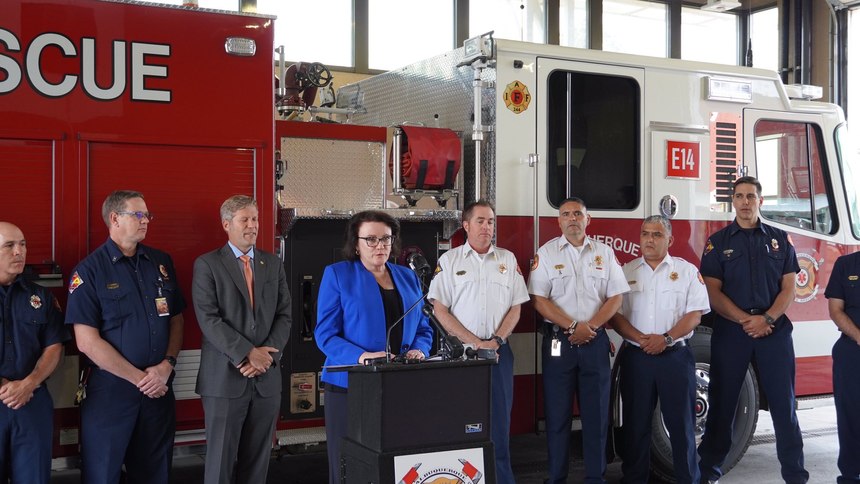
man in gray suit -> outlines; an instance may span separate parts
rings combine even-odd
[[[266,483],[272,438],[281,397],[281,374],[279,359],[289,337],[291,325],[291,303],[283,265],[278,257],[254,247],[258,228],[258,212],[256,201],[250,197],[236,194],[223,203],[220,210],[222,225],[229,239],[226,245],[197,259],[194,264],[192,290],[194,309],[203,335],[201,360],[196,389],[201,396],[205,415],[207,450],[205,461],[205,483]]]

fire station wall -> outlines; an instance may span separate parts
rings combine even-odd
[[[148,210],[156,216],[151,223],[144,243],[167,252],[172,256],[182,290],[189,308],[186,312],[185,348],[200,348],[200,334],[190,309],[191,299],[190,291],[193,262],[201,254],[216,249],[225,243],[226,238],[220,223],[219,209],[223,200],[234,194],[254,194],[254,149],[195,146],[174,146],[105,142],[89,142],[87,209],[88,253],[107,240],[107,229],[101,215],[101,204],[109,193],[117,189],[137,190],[144,194]]]

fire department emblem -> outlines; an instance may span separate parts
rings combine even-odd
[[[777,240],[776,239],[772,239],[771,244],[771,246],[775,252],[779,250],[779,244]]]
[[[539,264],[539,256],[536,254],[535,253],[530,269],[531,271],[535,271],[538,268]]]
[[[679,277],[678,273],[676,272],[672,272],[669,277],[671,281],[677,281]]]
[[[506,274],[507,270],[507,266],[504,264],[499,264],[499,272],[502,274]]]
[[[602,268],[603,261],[602,256],[598,255],[594,257],[594,262],[597,267],[598,268]]]
[[[72,294],[78,287],[84,283],[84,282],[77,272],[75,272],[72,276],[69,286],[69,294]]]
[[[159,265],[159,270],[161,274],[166,280],[169,279],[169,275],[167,270],[165,266],[163,265]]]
[[[437,265],[434,272],[434,276],[442,271],[441,265],[437,264]]]
[[[795,301],[799,303],[805,303],[815,298],[819,290],[817,283],[817,273],[819,269],[819,263],[812,255],[804,253],[798,253],[797,258],[800,270],[795,277],[795,283],[796,287],[795,294]]]
[[[714,248],[714,247],[710,239],[708,239],[708,240],[705,247],[703,255],[706,255],[711,252]]]
[[[503,99],[506,107],[515,114],[520,114],[526,111],[531,101],[531,96],[527,87],[527,86],[519,81],[513,81],[507,85],[503,95]]]
[[[30,298],[30,302],[31,306],[35,309],[40,309],[42,306],[42,302],[41,298],[37,295],[32,295]]]

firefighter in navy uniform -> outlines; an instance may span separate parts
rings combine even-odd
[[[44,383],[57,366],[62,354],[62,344],[70,338],[62,323],[59,307],[51,293],[42,287],[22,278],[26,257],[26,243],[22,231],[15,225],[0,221],[0,339],[0,400],[3,404],[0,408],[0,483],[17,482],[48,484],[50,480],[53,421],[53,401]]]
[[[860,401],[860,380],[856,373],[860,365],[860,251],[841,257],[836,261],[825,294],[828,299],[830,316],[842,334],[832,348],[833,368],[833,385],[838,429],[839,453],[837,464],[841,475],[837,479],[837,484],[860,483],[860,416],[853,406]]]
[[[700,269],[705,281],[712,308],[716,313],[711,344],[709,399],[710,407],[702,443],[698,449],[702,482],[716,482],[722,474],[721,468],[731,447],[734,416],[742,383],[749,364],[755,360],[761,388],[766,396],[775,428],[777,453],[783,479],[790,484],[807,483],[810,474],[804,469],[803,442],[795,411],[795,357],[792,339],[792,323],[784,314],[794,299],[795,275],[799,270],[795,252],[785,232],[762,223],[758,214],[762,204],[761,185],[754,177],[741,177],[734,182],[733,201],[736,217],[730,225],[712,235],[706,243]]]
[[[175,401],[171,386],[173,370],[182,342],[183,311],[185,302],[178,288],[172,260],[167,254],[141,244],[152,218],[140,193],[131,191],[117,191],[106,197],[101,213],[109,229],[109,239],[80,263],[73,273],[70,284],[66,323],[73,325],[78,348],[92,363],[86,385],[86,396],[81,405],[81,433],[82,482],[86,484],[114,484],[120,481],[123,464],[127,483],[167,484],[172,455],[175,427]]]

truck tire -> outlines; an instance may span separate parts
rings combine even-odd
[[[737,464],[746,452],[754,435],[758,417],[759,401],[758,387],[753,369],[751,366],[747,372],[740,393],[733,426],[733,443],[722,468],[724,474]],[[690,342],[695,359],[697,387],[696,392],[696,423],[695,427],[696,445],[700,444],[704,431],[708,410],[708,385],[709,381],[711,328],[699,326]],[[651,471],[654,476],[666,482],[675,482],[671,443],[662,417],[659,400],[652,419]]]

